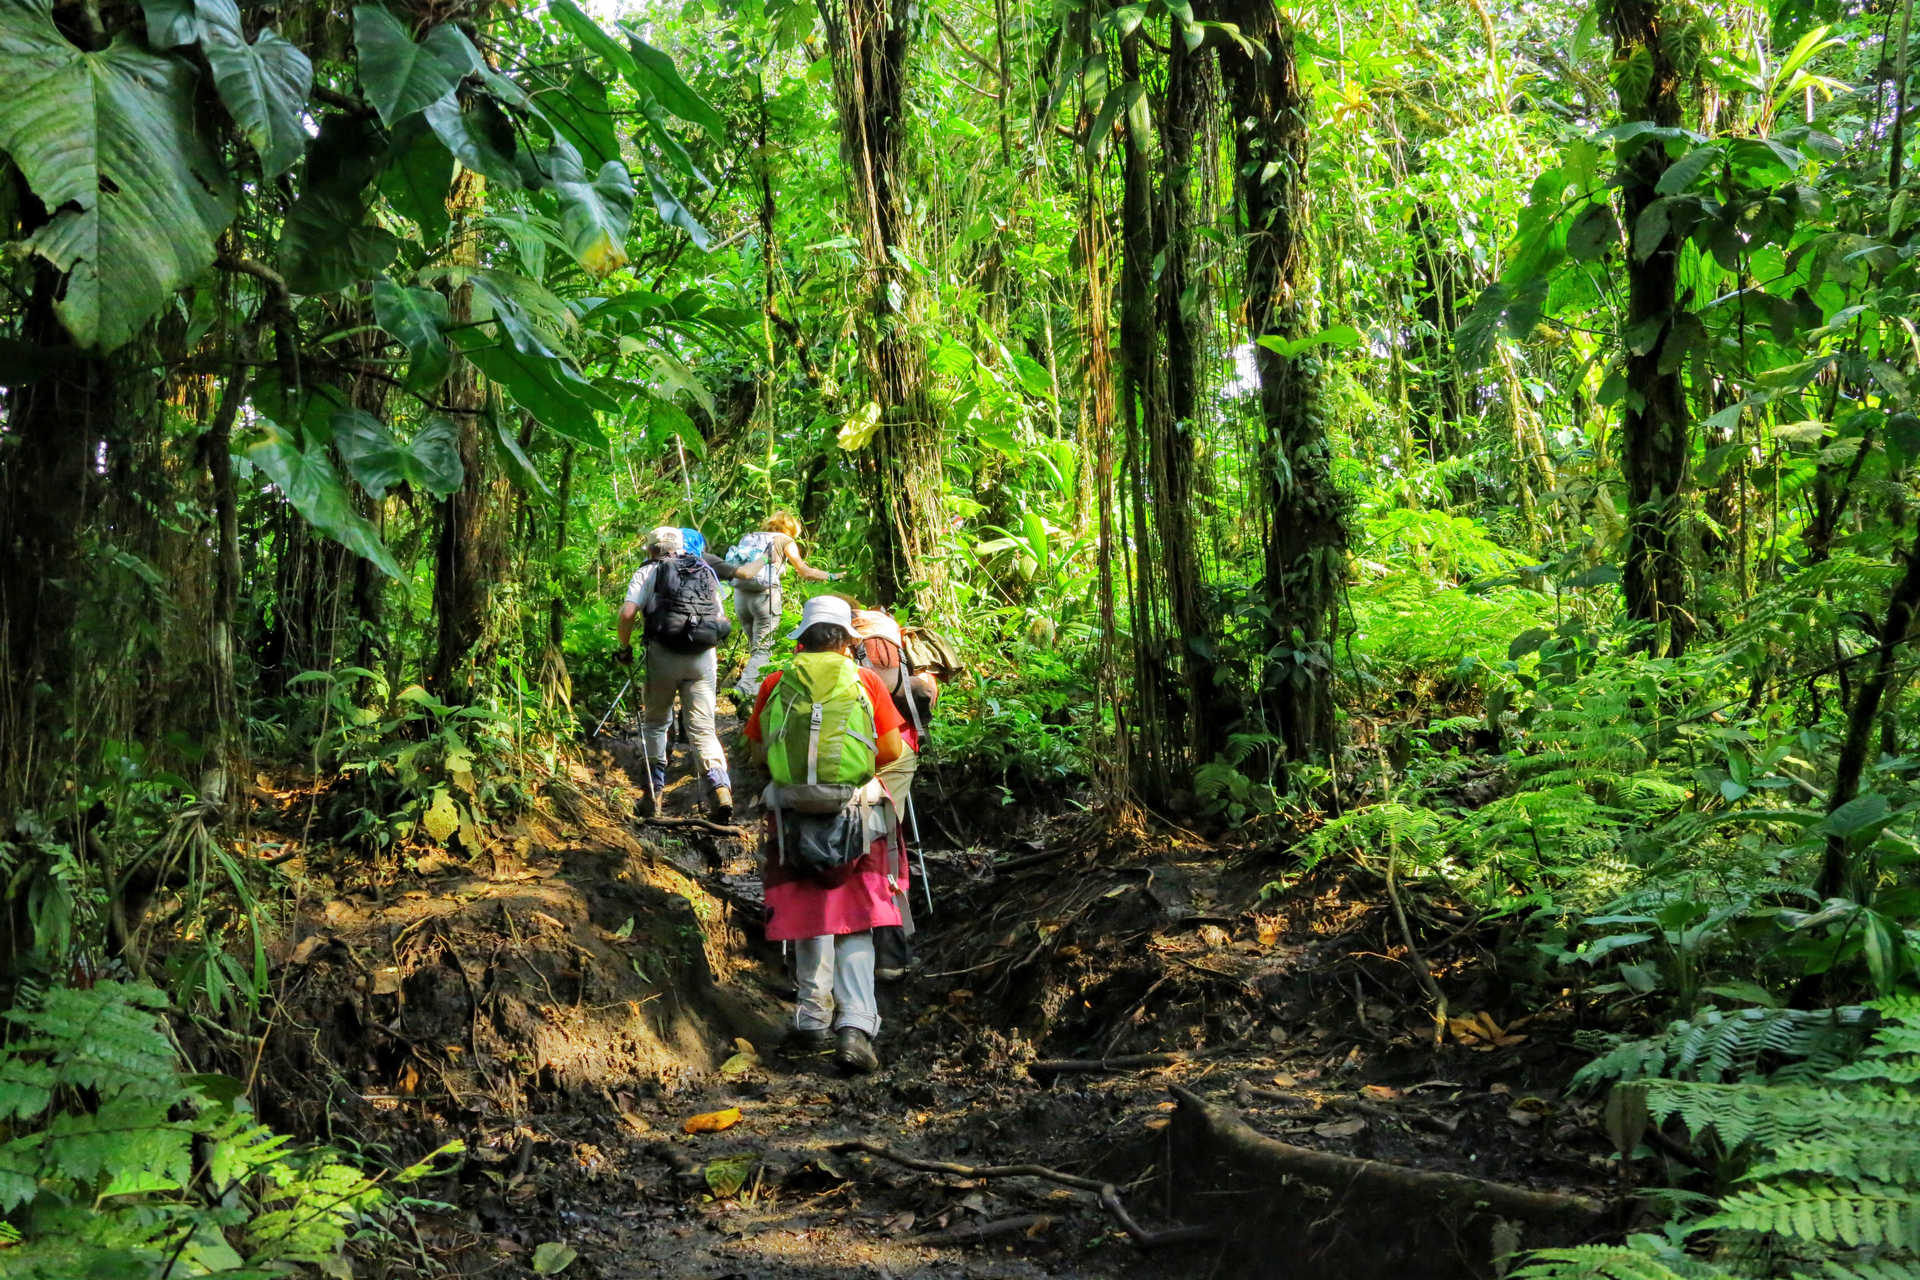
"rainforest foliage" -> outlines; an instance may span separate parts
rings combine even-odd
[[[1920,598],[1920,424],[1910,0],[1274,3],[1270,0],[760,0],[239,6],[233,0],[0,0],[0,876],[0,962],[13,1011],[0,1053],[0,1244],[51,1276],[90,1251],[155,1276],[330,1259],[387,1196],[329,1157],[282,1150],[222,1079],[179,1075],[164,1046],[155,982],[190,1016],[245,1033],[260,1014],[274,873],[234,838],[256,780],[287,769],[329,776],[315,832],[400,867],[425,847],[474,853],[486,825],[550,800],[565,756],[615,695],[611,613],[651,525],[696,525],[721,550],[779,508],[798,514],[809,560],[847,573],[852,593],[941,627],[966,645],[975,675],[948,692],[937,756],[1024,805],[1082,793],[1105,823],[1169,820],[1261,850],[1278,884],[1319,864],[1439,884],[1501,933],[1497,961],[1519,988],[1641,1009],[1651,1039],[1596,1039],[1586,1087],[1614,1087],[1622,1150],[1673,1116],[1719,1182],[1658,1234],[1533,1260],[1529,1275],[1915,1273],[1914,987],[1920,978],[1920,686],[1910,639]],[[110,1148],[89,1133],[145,1127],[152,1141]]]

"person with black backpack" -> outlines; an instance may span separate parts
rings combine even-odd
[[[674,698],[678,694],[690,741],[704,768],[712,817],[718,822],[732,821],[731,781],[727,761],[714,725],[718,646],[732,627],[721,608],[718,577],[698,556],[687,554],[681,529],[662,526],[648,536],[649,562],[634,574],[618,620],[618,661],[632,662],[631,636],[636,618],[642,619],[646,653],[646,670],[642,743],[648,774],[639,810],[643,818],[656,814],[667,778],[667,734]]]

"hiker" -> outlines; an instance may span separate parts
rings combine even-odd
[[[753,697],[771,652],[782,614],[783,596],[779,581],[787,566],[793,567],[801,578],[816,582],[837,580],[840,575],[807,564],[797,542],[799,522],[787,512],[777,512],[766,521],[767,529],[747,534],[729,550],[724,560],[740,567],[763,566],[750,575],[736,575],[733,583],[735,616],[745,632],[749,651],[744,668],[732,691],[741,702]]]
[[[876,676],[853,662],[853,617],[844,599],[824,595],[808,600],[793,636],[798,646],[792,663],[763,680],[745,732],[774,780],[766,789],[770,827],[765,870],[766,938],[795,944],[797,993],[794,1037],[803,1050],[834,1051],[843,1070],[865,1074],[880,1065],[872,1044],[880,1025],[875,986],[874,928],[902,924],[895,895],[908,887],[904,858],[889,866],[901,838],[887,789],[912,756],[901,735],[903,722]]]
[[[667,774],[667,730],[674,698],[678,693],[691,744],[703,765],[713,819],[723,823],[732,821],[731,783],[726,759],[714,726],[717,667],[716,646],[732,629],[720,607],[718,579],[697,557],[686,553],[682,530],[665,526],[652,530],[646,542],[650,561],[633,574],[619,617],[617,660],[632,662],[631,634],[636,617],[644,617],[646,672],[642,745],[648,772],[646,789],[638,808],[642,818],[657,814]]]
[[[896,820],[903,822],[932,710],[939,693],[934,672],[913,670],[904,652],[904,638],[898,623],[883,611],[862,609],[849,599],[856,642],[855,656],[863,668],[877,677],[903,721],[902,736],[910,751],[906,760],[889,778],[891,798],[896,806]],[[916,931],[910,897],[903,892],[895,895],[902,924],[875,928],[876,977],[889,983],[903,977],[914,961],[910,940]],[[889,856],[905,863],[904,846],[897,844]]]
[[[697,556],[712,570],[722,584],[729,584],[736,580],[752,580],[765,572],[768,563],[764,558],[736,564],[707,550],[707,542],[699,530],[682,526],[681,531],[687,553]]]

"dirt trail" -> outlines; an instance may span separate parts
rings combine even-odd
[[[307,867],[309,893],[280,949],[280,1003],[288,1016],[266,1059],[268,1117],[340,1141],[414,1156],[454,1137],[467,1149],[426,1192],[453,1210],[423,1209],[379,1261],[385,1275],[424,1274],[429,1260],[464,1276],[520,1276],[572,1249],[571,1277],[807,1277],[1315,1275],[1492,1276],[1494,1257],[1519,1245],[1579,1238],[1588,1221],[1532,1223],[1357,1182],[1332,1186],[1239,1167],[1174,1106],[1170,1085],[1244,1114],[1262,1134],[1342,1154],[1528,1186],[1602,1194],[1606,1147],[1591,1113],[1536,1083],[1563,1073],[1557,1044],[1483,1012],[1436,1052],[1417,990],[1386,936],[1381,906],[1328,883],[1261,902],[1258,877],[1230,870],[1216,850],[1148,840],[1097,852],[1060,820],[989,849],[929,850],[938,907],[920,941],[920,967],[883,994],[882,1072],[859,1080],[781,1048],[790,993],[777,951],[756,940],[750,842],[691,829],[635,836],[594,799],[626,804],[632,793],[612,766],[579,782],[559,823],[506,834],[472,865],[425,866],[385,886],[338,867]],[[1104,1184],[1145,1233],[1186,1224],[1207,1228],[1205,1241],[1142,1249],[1098,1192],[1045,1179],[924,1171],[842,1146],[857,1141],[967,1167],[1031,1163]],[[1495,1007],[1497,983],[1467,966],[1449,981],[1457,1010]],[[687,1117],[732,1107],[743,1117],[724,1133],[684,1134]],[[941,824],[964,832],[969,805],[953,796]],[[925,1236],[980,1229],[981,1243],[930,1243]],[[680,782],[666,813],[689,812],[692,786]]]

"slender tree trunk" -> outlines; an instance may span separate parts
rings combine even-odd
[[[938,612],[947,596],[944,570],[936,554],[943,527],[941,435],[928,389],[926,351],[914,324],[920,307],[918,286],[900,259],[911,250],[897,192],[902,176],[906,63],[918,7],[913,0],[817,0],[833,63],[842,140],[865,265],[864,355],[870,390],[878,406],[880,423],[863,464],[872,514],[876,596],[884,606],[913,602],[924,612]]]
[[[1660,195],[1657,187],[1669,164],[1662,142],[1642,136],[1623,143],[1619,171],[1625,226],[1637,229],[1628,262],[1628,302],[1624,333],[1633,336],[1626,346],[1626,398],[1622,412],[1622,458],[1630,508],[1624,578],[1625,600],[1629,616],[1654,625],[1654,650],[1675,656],[1684,651],[1695,629],[1682,538],[1684,492],[1690,449],[1689,419],[1679,364],[1667,350],[1679,304],[1677,285],[1678,239],[1670,229],[1653,243],[1644,243],[1637,233],[1641,215]],[[1616,60],[1644,60],[1649,68],[1644,93],[1634,97],[1623,89],[1619,104],[1623,120],[1643,119],[1661,127],[1677,127],[1681,118],[1679,74],[1661,39],[1666,15],[1659,0],[1610,0]]]
[[[1259,698],[1270,729],[1278,734],[1292,760],[1328,755],[1334,746],[1333,651],[1345,565],[1347,504],[1334,482],[1319,392],[1319,361],[1313,353],[1290,357],[1255,343],[1262,425],[1258,465],[1267,528],[1262,585],[1265,607],[1262,641],[1267,657]],[[1248,323],[1254,338],[1298,339],[1307,327],[1304,294],[1308,287],[1305,203],[1308,100],[1299,83],[1291,26],[1268,0],[1230,0],[1221,10],[1259,45],[1253,58],[1232,49],[1223,54],[1237,122],[1236,177],[1246,229]]]
[[[1898,651],[1911,632],[1920,602],[1920,526],[1916,527],[1914,542],[1905,555],[1907,568],[1892,594],[1878,637],[1879,650],[1872,658],[1873,665],[1850,706],[1847,727],[1829,799],[1829,813],[1836,812],[1858,796],[1877,715],[1897,669]],[[1852,896],[1859,890],[1846,834],[1828,836],[1818,888],[1820,898]]]
[[[1194,433],[1199,423],[1200,340],[1189,290],[1197,281],[1193,271],[1193,143],[1210,110],[1212,99],[1203,56],[1189,50],[1177,32],[1170,43],[1166,99],[1160,119],[1165,174],[1162,181],[1162,269],[1158,285],[1158,313],[1166,344],[1167,422],[1152,438],[1153,466],[1162,490],[1155,508],[1168,600],[1185,675],[1189,760],[1196,764],[1210,759],[1222,744],[1232,717],[1221,704],[1216,672],[1217,623],[1206,594],[1196,534],[1197,462]]]
[[[236,489],[231,452],[232,429],[251,386],[248,374],[240,371],[227,380],[218,409],[203,442],[204,456],[211,481],[216,530],[214,585],[208,619],[208,640],[212,670],[209,704],[217,747],[213,764],[225,773],[233,762],[238,712],[235,678],[235,622],[242,569],[239,545]],[[236,789],[223,785],[222,796],[231,799]]]
[[[1136,792],[1155,801],[1183,781],[1185,763],[1169,746],[1172,739],[1183,740],[1184,708],[1176,704],[1176,658],[1166,616],[1163,569],[1154,536],[1161,520],[1148,516],[1165,498],[1153,460],[1170,428],[1166,379],[1156,322],[1155,269],[1164,242],[1156,227],[1150,140],[1128,119],[1121,121],[1120,312],[1119,335],[1120,407],[1133,555],[1133,581],[1129,599],[1133,668],[1130,738]],[[1138,45],[1142,34],[1137,28],[1122,41],[1121,68],[1125,82],[1139,83]]]
[[[478,372],[462,358],[444,391],[459,431],[459,452],[464,472],[463,485],[438,504],[435,555],[434,598],[436,641],[429,681],[436,695],[446,701],[464,701],[472,684],[469,668],[479,659],[492,611],[493,591],[506,570],[507,520],[511,517],[498,470],[492,463],[493,448],[483,433],[500,429],[498,397],[490,395]],[[477,214],[483,206],[484,178],[464,171],[447,200],[458,222]],[[467,323],[471,315],[472,285],[463,283],[450,300],[449,313],[453,324]],[[460,235],[457,225],[453,242],[468,246],[454,256],[473,256],[473,239]]]
[[[564,449],[561,474],[557,497],[553,560],[555,588],[549,607],[549,643],[556,650],[561,648],[564,638],[565,599],[561,586],[569,533],[569,517],[575,455],[574,446],[570,441]]]

